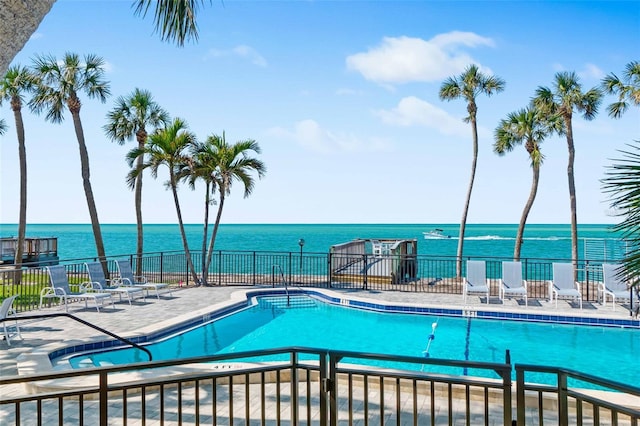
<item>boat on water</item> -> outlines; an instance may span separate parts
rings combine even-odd
[[[449,239],[452,238],[448,235],[444,234],[444,230],[437,228],[431,230],[427,232],[423,232],[423,235],[425,239]]]

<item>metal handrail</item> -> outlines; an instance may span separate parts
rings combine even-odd
[[[22,316],[24,315],[16,316],[11,316],[0,319],[0,323],[7,321],[40,319],[58,317],[66,317],[74,320],[80,323],[103,333],[135,348],[145,352],[149,356],[149,361],[153,361],[151,352],[147,349],[126,338],[117,335],[96,325],[68,313],[54,313],[50,314],[32,315]]]
[[[282,267],[278,264],[274,264],[272,267],[272,272],[279,269],[282,280],[282,284],[284,285],[287,298],[287,306],[290,306],[290,296],[288,288],[288,285],[284,276],[284,273]]]

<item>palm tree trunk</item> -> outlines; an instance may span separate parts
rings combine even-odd
[[[8,67],[16,55],[22,48],[36,30],[43,19],[52,7],[55,0],[22,1],[18,0],[0,0],[0,10],[2,10],[4,19],[0,20],[0,39],[3,43],[0,47],[0,75],[4,76]]]
[[[136,165],[138,172],[135,183],[135,204],[136,216],[137,232],[136,259],[137,257],[136,266],[136,273],[138,276],[142,276],[142,274],[143,235],[142,199],[142,180],[143,174],[144,154],[142,154],[138,157]],[[141,153],[144,148],[144,142],[139,142],[138,146]]]
[[[461,221],[459,235],[456,260],[456,271],[457,277],[462,277],[462,260],[464,240],[466,224],[470,201],[474,182],[477,163],[478,151],[478,144],[477,125],[475,116],[471,116],[471,124],[473,136],[473,157],[471,169],[471,175]]]
[[[225,200],[225,189],[220,188],[220,201],[212,234],[209,245],[206,267],[207,271],[211,262],[214,248],[215,241],[221,219],[221,217]]]
[[[571,116],[565,118],[565,122],[568,151],[568,165],[567,170],[571,217],[571,244],[572,262],[574,266],[574,280],[577,279],[578,244],[577,217],[577,207],[574,174],[574,167],[575,151],[573,139]]]
[[[514,261],[519,261],[520,259],[521,249],[523,241],[523,236],[527,218],[529,214],[536,197],[539,180],[540,168],[540,164],[535,164],[532,166],[533,172],[533,176],[530,194],[523,210],[516,237],[514,253]]]
[[[84,135],[79,113],[72,112],[74,127],[76,133],[79,146],[81,165],[81,171],[84,190],[89,212],[96,248],[98,258],[102,265],[105,277],[109,278],[109,273],[106,261],[106,255],[99,221],[93,193],[90,181],[90,172],[88,151],[86,147]]]
[[[207,180],[206,185],[205,206],[204,213],[203,230],[203,234],[201,254],[201,263],[202,267],[201,282],[202,285],[208,285],[208,265],[206,261],[207,255],[207,240],[208,234],[209,216],[210,194],[210,184]]]
[[[27,192],[27,167],[26,156],[25,137],[23,121],[21,113],[21,108],[14,108],[14,115],[18,141],[20,180],[20,198],[19,215],[18,236],[14,264],[16,271],[14,278],[14,284],[20,285],[22,276],[22,261],[24,253],[24,249],[26,233]]]
[[[173,171],[170,166],[170,183],[173,195],[174,201],[175,206],[178,218],[179,226],[183,243],[185,254],[189,271],[192,275],[194,283],[198,284],[198,279],[193,263],[191,256],[185,231],[177,192],[177,187],[175,177]]]

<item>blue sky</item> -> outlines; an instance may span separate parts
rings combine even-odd
[[[105,58],[112,95],[105,104],[84,97],[81,115],[91,162],[91,179],[101,223],[135,223],[133,195],[124,182],[128,169],[124,157],[134,142],[120,146],[108,140],[101,129],[117,97],[128,94],[137,87],[151,91],[158,103],[174,117],[182,117],[200,139],[225,131],[228,142],[254,138],[260,145],[268,171],[247,200],[242,198],[242,188],[236,185],[224,208],[223,223],[457,223],[460,219],[469,178],[472,150],[470,125],[461,122],[467,111],[464,101],[441,102],[437,94],[443,81],[473,63],[507,81],[503,93],[478,99],[479,161],[467,223],[517,223],[530,190],[531,168],[523,146],[501,158],[492,152],[493,131],[502,117],[527,105],[538,86],[550,86],[557,70],[577,71],[586,91],[611,71],[621,75],[627,62],[640,59],[640,1],[507,2],[335,1],[215,1],[200,14],[200,40],[180,48],[163,42],[153,32],[151,18],[134,17],[130,1],[58,1],[13,63],[28,64],[36,54],[92,53]],[[78,149],[70,114],[61,125],[52,124],[24,109],[29,175],[28,223],[89,223],[89,218],[81,182]],[[640,135],[640,111],[636,108],[617,121],[607,117],[605,107],[614,98],[606,96],[596,121],[574,117],[575,169],[579,223],[612,223],[606,196],[602,194],[600,180],[620,149]],[[567,156],[566,140],[556,136],[545,140],[541,148],[545,156],[537,199],[529,217],[529,223],[569,223],[569,207],[566,172]],[[6,102],[0,112],[10,127],[1,142],[0,223],[18,222],[18,153],[12,112]],[[145,177],[143,215],[146,223],[176,223],[176,216],[170,192],[163,185],[168,175],[165,168],[156,180]],[[204,190],[184,187],[179,190],[186,223],[202,222]]]

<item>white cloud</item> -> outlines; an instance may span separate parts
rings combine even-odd
[[[366,52],[354,54],[346,58],[347,69],[361,73],[368,80],[380,83],[405,83],[415,81],[438,81],[449,76],[460,72],[469,65],[477,62],[467,53],[461,50],[460,47],[494,46],[494,42],[489,38],[482,37],[474,33],[454,31],[449,33],[440,34],[427,41],[419,38],[403,37],[385,37],[380,45],[370,49]]]
[[[578,75],[581,79],[592,80],[599,80],[603,78],[605,74],[600,68],[593,64],[587,63],[582,71],[578,71]]]
[[[576,73],[581,80],[600,80],[605,76],[605,72],[597,66],[591,63],[587,63],[582,70],[576,71]],[[568,72],[573,71],[568,69],[563,65],[558,63],[553,63],[552,67],[555,72]]]
[[[31,35],[29,40],[35,40],[40,39],[44,37],[44,34],[40,32],[36,32]]]
[[[391,148],[389,142],[380,138],[372,138],[368,140],[364,140],[352,134],[340,133],[332,132],[323,128],[315,120],[307,119],[296,123],[293,129],[275,128],[271,129],[269,133],[277,137],[290,140],[311,151],[321,153],[344,152],[383,151],[387,151]]]
[[[256,50],[249,46],[245,45],[240,45],[233,48],[225,50],[217,49],[210,49],[207,54],[207,57],[219,58],[220,57],[237,57],[248,60],[251,63],[260,67],[267,67],[268,64],[265,58],[256,51]]]
[[[421,126],[437,130],[441,134],[449,136],[455,136],[468,137],[470,134],[469,125],[464,123],[459,117],[454,117],[450,115],[445,111],[431,104],[416,97],[411,96],[401,99],[397,106],[390,110],[379,110],[374,113],[386,124],[400,126]]]

